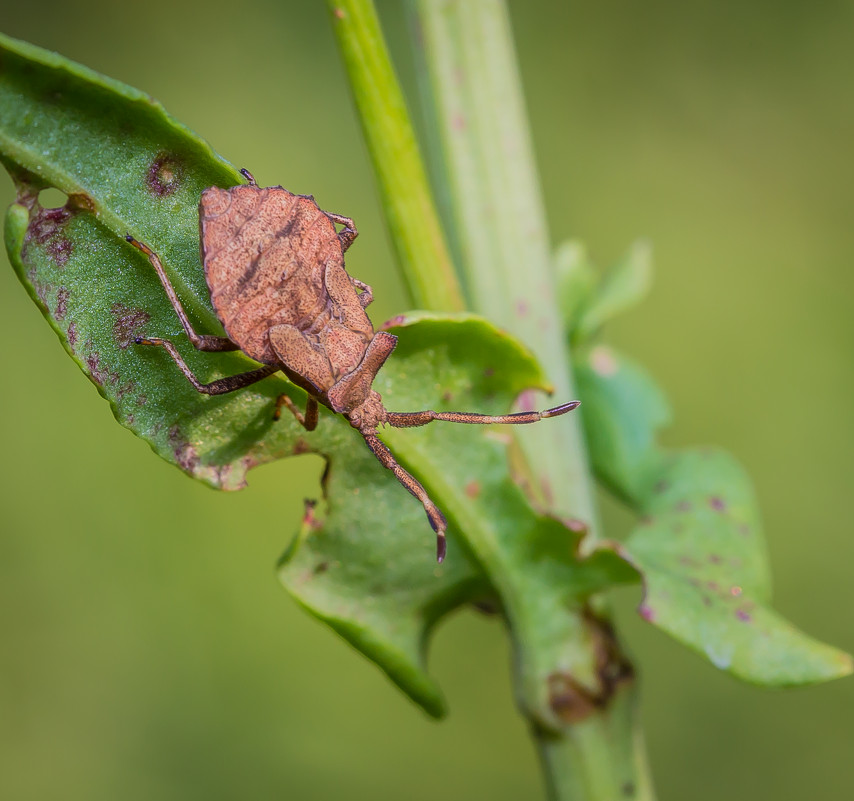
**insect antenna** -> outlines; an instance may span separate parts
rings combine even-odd
[[[437,412],[430,410],[404,413],[388,412],[386,422],[393,427],[403,428],[423,426],[434,421],[440,421],[469,424],[528,424],[567,413],[580,405],[580,401],[573,401],[542,411],[521,412],[502,415],[489,415],[476,413],[454,412]]]

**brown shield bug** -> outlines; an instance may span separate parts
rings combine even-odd
[[[281,370],[289,380],[306,391],[308,396],[304,414],[286,394],[278,397],[275,418],[284,404],[309,432],[318,423],[318,402],[347,418],[379,460],[422,505],[437,536],[437,559],[444,560],[446,520],[420,483],[400,465],[375,433],[380,425],[415,428],[436,420],[473,424],[527,424],[566,413],[579,405],[577,400],[540,412],[526,412],[495,416],[472,413],[422,411],[403,413],[387,411],[371,383],[397,343],[396,335],[376,331],[364,310],[373,300],[371,287],[349,276],[344,267],[344,253],[358,235],[352,219],[321,210],[311,196],[295,195],[281,187],[259,188],[249,171],[241,171],[250,183],[226,189],[212,187],[203,191],[200,202],[200,249],[211,300],[227,337],[196,334],[157,255],[130,235],[125,238],[149,258],[192,345],[200,351],[240,351],[264,365],[256,370],[203,384],[196,379],[171,341],[153,337],[136,338],[136,344],[163,346],[197,391],[214,396],[238,390]]]

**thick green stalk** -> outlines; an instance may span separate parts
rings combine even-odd
[[[501,1],[410,0],[419,28],[415,40],[423,43],[424,71],[428,117],[436,125],[431,137],[440,143],[442,165],[435,171],[445,188],[444,205],[473,309],[510,331],[533,350],[553,381],[556,400],[574,397],[569,357],[558,309],[550,245],[508,20]],[[596,518],[579,415],[559,426],[526,430],[521,442],[550,510],[582,520],[595,537]],[[533,408],[537,401],[527,397],[524,404]]]
[[[442,147],[434,172],[446,186],[450,225],[475,309],[500,323],[528,344],[551,373],[558,400],[572,398],[570,364],[557,308],[548,238],[505,11],[501,3],[470,0],[454,3],[411,0],[419,22],[429,75],[428,100]],[[618,665],[606,645],[606,620],[557,608],[549,612],[561,619],[556,631],[576,633],[555,652],[554,643],[529,644],[522,631],[513,632],[522,665],[537,665],[537,673],[558,684],[532,689],[520,673],[517,690],[522,711],[530,717],[551,797],[563,801],[610,801],[617,798],[651,798],[639,742],[632,728],[630,672],[616,686],[608,678],[607,669]],[[366,0],[328,1],[366,138],[379,179],[384,208],[415,303],[426,308],[459,309],[462,303],[406,112],[372,4]],[[589,472],[578,422],[570,420],[564,426],[531,427],[526,454],[543,497],[553,511],[580,519],[592,530],[595,524]],[[567,673],[567,664],[550,662],[555,653],[572,654],[573,675]],[[590,688],[600,682],[603,695]],[[543,696],[550,708],[538,708]]]
[[[601,801],[623,799],[653,801],[654,793],[650,776],[644,757],[644,748],[639,729],[634,729],[634,736],[624,736],[633,730],[632,720],[636,708],[635,688],[630,686],[613,696],[608,709],[598,714],[582,725],[574,725],[562,736],[556,736],[534,729],[533,735],[547,785],[550,798],[562,801],[566,799],[597,799]]]
[[[432,199],[424,168],[401,91],[391,64],[373,4],[370,0],[327,0],[339,46],[342,53],[365,137],[379,184],[382,202],[392,241],[415,307],[428,310],[457,311],[464,309],[464,301]]]
[[[421,47],[423,88],[434,147],[432,171],[445,187],[444,210],[474,309],[499,323],[533,349],[554,382],[557,399],[573,396],[570,356],[558,306],[550,245],[507,13],[502,0],[409,0],[416,28],[414,39]],[[556,733],[533,728],[551,798],[561,801],[601,801],[618,798],[652,798],[640,735],[636,733],[632,704],[633,684],[629,683]],[[527,431],[521,442],[549,508],[559,514],[581,519],[595,537],[596,521],[589,467],[578,417],[564,425]],[[598,659],[582,618],[573,647],[587,653],[591,669]]]

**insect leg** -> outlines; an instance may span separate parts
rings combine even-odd
[[[200,335],[195,332],[173,287],[163,268],[158,256],[145,245],[128,234],[125,238],[132,245],[146,255],[154,268],[175,311],[190,341],[196,349],[203,351],[217,352],[238,350],[239,346],[226,337],[211,335]]]
[[[431,526],[437,535],[437,561],[441,563],[445,559],[446,549],[446,541],[445,532],[447,528],[447,521],[442,513],[429,497],[425,489],[414,477],[398,464],[394,456],[372,431],[360,431],[369,447],[383,466],[393,472],[398,481],[414,496],[422,503]]]
[[[352,219],[334,213],[326,212],[324,213],[335,223],[345,226],[338,234],[339,239],[341,242],[343,251],[347,250],[359,234]]]
[[[360,305],[364,309],[372,303],[373,299],[373,295],[371,286],[360,281],[350,276],[350,279],[354,287],[361,290],[361,294],[358,296]]]
[[[257,186],[257,184],[252,173],[250,173],[248,169],[240,168],[240,173],[247,179],[249,186]]]
[[[216,395],[225,394],[246,387],[267,377],[279,369],[275,366],[268,365],[252,371],[219,379],[207,384],[199,382],[171,342],[160,338],[135,338],[135,344],[161,346],[167,351],[185,376],[198,392],[209,395]]]
[[[450,412],[438,413],[431,410],[426,410],[417,412],[403,413],[388,412],[387,424],[400,428],[421,426],[437,420],[457,423],[476,424],[527,424],[537,422],[542,419],[559,416],[581,405],[579,401],[572,401],[556,407],[542,411],[522,412],[496,416],[474,413]]]
[[[314,431],[318,422],[318,404],[315,398],[308,396],[305,413],[300,412],[296,405],[289,396],[283,393],[277,398],[274,416],[274,420],[280,419],[282,406],[286,406],[291,412],[299,423],[308,431]]]

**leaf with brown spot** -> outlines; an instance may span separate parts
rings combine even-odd
[[[510,436],[487,427],[440,425],[381,433],[403,465],[422,481],[450,521],[449,559],[440,567],[435,566],[434,539],[421,507],[376,460],[345,420],[322,409],[317,431],[305,432],[289,414],[274,422],[275,398],[283,391],[304,405],[305,393],[275,376],[233,394],[209,397],[195,391],[163,350],[135,346],[131,339],[140,334],[172,338],[194,373],[203,383],[258,366],[239,353],[202,353],[191,348],[149,262],[123,239],[127,231],[157,251],[199,333],[221,333],[199,261],[199,196],[207,186],[229,187],[243,180],[238,172],[146,95],[40,49],[0,36],[0,158],[17,182],[18,198],[6,214],[5,243],[15,270],[74,360],[97,385],[119,422],[151,445],[156,454],[194,477],[222,490],[241,488],[251,467],[309,450],[326,457],[325,504],[307,509],[303,527],[281,563],[280,579],[298,601],[372,659],[419,704],[432,714],[442,713],[442,698],[424,665],[430,631],[450,609],[468,602],[500,609],[510,621],[522,665],[522,699],[542,727],[558,728],[561,722],[550,705],[546,678],[560,666],[579,666],[577,681],[595,683],[586,654],[572,647],[582,623],[577,612],[586,598],[609,584],[634,580],[636,573],[611,553],[579,558],[580,533],[534,511],[509,475],[506,446]],[[399,347],[380,373],[376,385],[391,409],[507,412],[517,394],[527,387],[545,388],[545,377],[527,349],[477,316],[398,315]],[[41,209],[37,196],[46,185],[60,188],[70,199],[61,210]],[[71,243],[57,259],[59,236]],[[541,425],[561,425],[560,417]]]

